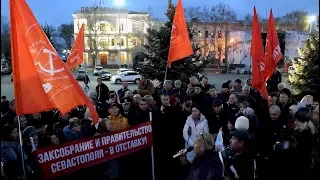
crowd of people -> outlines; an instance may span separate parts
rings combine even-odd
[[[9,180],[16,179],[23,179],[22,160],[23,155],[27,178],[32,179],[41,179],[42,175],[33,153],[38,148],[42,148],[115,131],[149,121],[149,112],[152,112],[154,167],[156,180],[209,180],[236,179],[240,180],[287,179],[293,178],[304,179],[313,179],[318,178],[319,162],[319,139],[318,135],[319,125],[319,104],[312,96],[308,95],[298,102],[293,101],[291,91],[277,78],[272,79],[268,87],[269,93],[268,100],[264,100],[251,84],[251,78],[244,83],[239,79],[222,83],[222,92],[217,92],[216,87],[208,83],[208,78],[204,77],[200,80],[193,76],[186,82],[166,80],[161,88],[155,88],[150,80],[142,76],[136,90],[129,90],[127,82],[122,82],[122,88],[117,91],[112,91],[98,77],[96,89],[88,92],[88,96],[95,106],[100,118],[98,124],[93,124],[89,109],[84,106],[75,108],[66,114],[62,114],[57,110],[36,113],[17,117],[15,113],[15,100],[9,101],[3,95],[1,101],[1,176]],[[147,148],[88,168],[56,179],[70,179],[88,177],[95,179],[129,179],[152,180],[152,171],[151,148]],[[19,124],[22,132],[23,148],[19,143],[18,139]],[[171,158],[177,151],[181,154],[180,158]],[[29,137],[33,137],[34,149]],[[179,150],[187,148],[189,152]]]

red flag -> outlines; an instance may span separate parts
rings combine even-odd
[[[71,50],[70,55],[69,55],[66,63],[68,68],[70,70],[76,67],[82,63],[83,62],[84,44],[84,25],[83,23],[76,38],[74,42],[74,44]]]
[[[189,36],[185,19],[184,12],[184,11],[181,0],[178,0],[178,3],[175,11],[171,33],[170,46],[168,58],[168,66],[170,69],[172,61],[173,62],[182,59],[191,55],[194,53],[192,47],[189,37]]]
[[[25,0],[10,0],[10,32],[11,48],[13,72],[14,86],[14,91],[17,115],[30,114],[57,108],[64,114],[68,112],[75,107],[81,105],[87,105],[95,122],[98,122],[98,115],[89,99],[71,73],[61,59],[46,36],[27,4]]]
[[[282,57],[282,55],[279,42],[277,33],[274,19],[272,11],[272,9],[271,8],[268,23],[268,27],[266,43],[266,62],[265,77],[267,81],[273,73],[278,63]]]
[[[266,84],[264,76],[265,66],[265,62],[264,51],[261,34],[259,22],[255,6],[254,8],[254,13],[252,25],[252,39],[251,48],[252,68],[252,84],[253,88],[256,88],[261,94],[263,98],[268,99],[268,94],[266,88]]]

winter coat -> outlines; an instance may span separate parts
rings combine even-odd
[[[146,95],[153,95],[155,91],[155,89],[153,85],[153,83],[148,80],[146,81],[148,82],[144,83],[140,81],[138,85],[138,95],[139,93],[142,97]]]
[[[222,179],[223,167],[222,163],[217,152],[215,152],[212,150],[208,150],[201,154],[202,155],[197,155],[191,165],[190,171],[187,180],[220,180]]]
[[[108,118],[108,122],[110,126],[109,129],[111,132],[127,128],[129,127],[129,124],[127,118],[123,117],[120,113],[118,116],[109,116]]]
[[[200,121],[195,125],[194,121],[191,115],[189,116],[188,117],[184,126],[183,131],[183,136],[186,143],[186,147],[193,147],[194,145],[196,135],[197,135],[202,132],[206,132],[209,133],[208,122],[205,117],[205,116],[201,114]],[[187,158],[189,162],[192,162],[195,156],[195,152],[194,151],[190,151],[192,152],[187,153]],[[188,134],[189,128],[191,129],[191,135]]]
[[[102,82],[100,88],[99,85],[96,86],[97,98],[100,102],[105,103],[108,98],[109,89],[107,85],[103,83]]]
[[[7,178],[9,179],[13,179],[17,177],[23,176],[23,172],[21,160],[22,156],[20,144],[18,142],[12,141],[1,141],[1,162],[5,163],[4,164],[4,172]],[[26,167],[27,174],[30,174],[32,171],[30,166],[25,163]],[[25,160],[27,158],[25,154],[24,156]]]
[[[63,127],[63,132],[65,139],[66,142],[68,142],[80,139],[80,138],[91,137],[89,136],[93,135],[91,131],[91,127],[89,127],[81,126],[81,132],[79,133],[76,132],[70,128],[70,125]]]
[[[124,89],[122,88],[118,90],[117,93],[119,97],[119,99],[120,99],[124,98],[125,94],[127,91],[132,91],[130,89],[126,88]]]
[[[200,121],[199,121],[196,126],[192,117],[192,115],[188,116],[188,117],[184,126],[183,131],[183,136],[185,141],[189,147],[193,147],[194,145],[195,140],[195,136],[202,132],[207,132],[208,134],[209,130],[208,126],[208,122],[205,117],[205,116],[201,114]],[[190,126],[191,128],[191,133],[190,137],[188,134],[188,130]]]
[[[63,129],[63,132],[65,139],[66,142],[77,140],[81,138],[81,134],[80,134],[76,132],[70,128],[70,125],[67,125],[69,126],[65,126]]]

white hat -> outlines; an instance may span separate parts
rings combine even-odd
[[[241,116],[237,118],[235,124],[235,129],[238,130],[248,130],[249,128],[249,122],[248,118],[245,117],[245,116]]]

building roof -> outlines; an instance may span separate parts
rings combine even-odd
[[[119,12],[119,8],[107,7],[101,7],[95,6],[97,7],[81,7],[79,11],[78,9],[74,14],[80,14],[93,12],[99,14],[118,14]],[[146,12],[130,11],[129,11],[126,9],[120,9],[120,13],[135,14],[148,15],[148,13]]]

